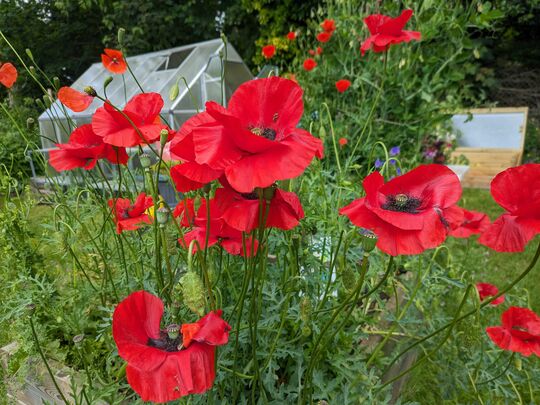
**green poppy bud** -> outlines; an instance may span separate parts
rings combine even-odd
[[[343,270],[341,275],[342,277],[342,284],[344,288],[348,291],[352,291],[354,288],[356,284],[357,280],[356,281],[356,276],[353,270],[350,266],[345,266]]]
[[[311,300],[307,297],[303,297],[300,303],[300,316],[302,320],[302,321],[306,322],[310,320],[312,312],[312,305]]]
[[[47,108],[51,107],[52,103],[52,102],[49,96],[48,95],[44,95],[43,98],[44,103]]]
[[[121,46],[124,44],[125,34],[126,31],[124,27],[123,29],[122,27],[118,29],[117,35],[117,39],[120,46]]]
[[[169,136],[169,134],[168,130],[164,129],[163,128],[160,132],[160,143],[162,148],[163,148],[167,141]]]
[[[194,313],[200,316],[204,315],[206,301],[205,300],[205,295],[203,283],[199,276],[194,271],[189,271],[180,279],[180,286],[184,304]]]
[[[53,78],[53,83],[56,90],[60,88],[61,86],[60,79],[56,76],[54,77]]]
[[[169,99],[172,101],[176,99],[178,97],[179,93],[179,89],[178,82],[176,82],[171,88],[169,92]]]
[[[33,55],[30,49],[28,48],[26,48],[25,51],[28,57],[33,61],[34,59]]]
[[[112,76],[108,76],[105,80],[103,85],[104,91],[108,86],[113,80],[113,77]]]
[[[28,129],[32,129],[33,128],[35,124],[35,120],[31,117],[28,117],[26,121],[27,127]]]
[[[37,104],[40,109],[45,110],[46,108],[42,100],[40,99],[35,99],[35,103]]]

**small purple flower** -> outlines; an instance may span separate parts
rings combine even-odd
[[[402,172],[400,168],[398,166],[396,169],[396,172],[398,176],[402,174]]]
[[[400,154],[400,148],[399,146],[395,146],[390,149],[389,154],[391,156],[396,156]]]
[[[396,163],[397,163],[395,159],[390,159],[389,162],[391,165],[396,165]]]
[[[381,168],[383,164],[383,160],[382,162],[379,158],[377,158],[374,164],[375,168]]]

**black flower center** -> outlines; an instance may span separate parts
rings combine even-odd
[[[418,209],[422,203],[419,198],[412,197],[405,194],[397,194],[395,195],[390,195],[386,196],[386,202],[382,206],[383,209],[393,211],[400,212],[404,212],[408,213],[415,214],[419,213]]]
[[[271,140],[275,140],[276,136],[276,131],[270,128],[261,127],[257,127],[251,126],[253,127],[249,127],[249,129],[253,134],[264,137],[265,138]]]
[[[250,193],[241,193],[241,194],[244,199],[251,200],[257,200],[259,199],[259,195],[254,191]]]
[[[181,346],[182,340],[181,336],[178,336],[172,340],[169,336],[167,332],[162,330],[158,339],[149,338],[147,344],[148,346],[152,347],[169,352],[179,351],[179,347]]]

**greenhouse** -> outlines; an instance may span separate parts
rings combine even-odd
[[[142,91],[160,93],[165,103],[161,115],[172,129],[178,129],[180,125],[202,108],[208,99],[221,102],[222,91],[227,99],[240,84],[253,78],[251,73],[233,46],[228,42],[225,47],[223,40],[218,39],[182,46],[160,51],[133,56],[127,58],[133,74],[126,73],[122,78],[116,77],[107,87],[107,96],[114,105],[122,106],[133,96]],[[54,147],[55,143],[66,142],[70,134],[67,116],[78,126],[91,122],[92,115],[103,104],[97,97],[88,109],[79,113],[64,109],[58,99],[45,111],[39,116],[39,127],[44,151]],[[99,61],[91,65],[70,87],[82,91],[85,86],[91,86],[101,93],[104,80],[111,75]],[[171,87],[178,82],[180,89],[179,95],[171,101],[169,95]],[[221,57],[225,62],[223,88],[221,84],[222,66]]]

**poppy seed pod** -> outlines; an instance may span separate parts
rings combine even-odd
[[[146,169],[147,168],[149,168],[152,164],[151,158],[148,154],[144,153],[143,153],[139,155],[139,160],[142,167]]]
[[[93,97],[95,97],[97,96],[97,92],[95,90],[92,86],[88,86],[84,87],[83,91],[87,94]]]
[[[169,209],[165,208],[167,207],[162,207],[158,209],[157,208],[156,217],[157,221],[160,226],[162,227],[168,222],[169,216]]]
[[[361,239],[363,248],[366,253],[373,251],[376,246],[378,239],[376,234],[370,230],[363,228],[361,228],[359,232]]]
[[[180,325],[176,324],[172,324],[168,326],[167,326],[166,330],[169,338],[172,339],[177,339],[179,335],[180,327]]]

